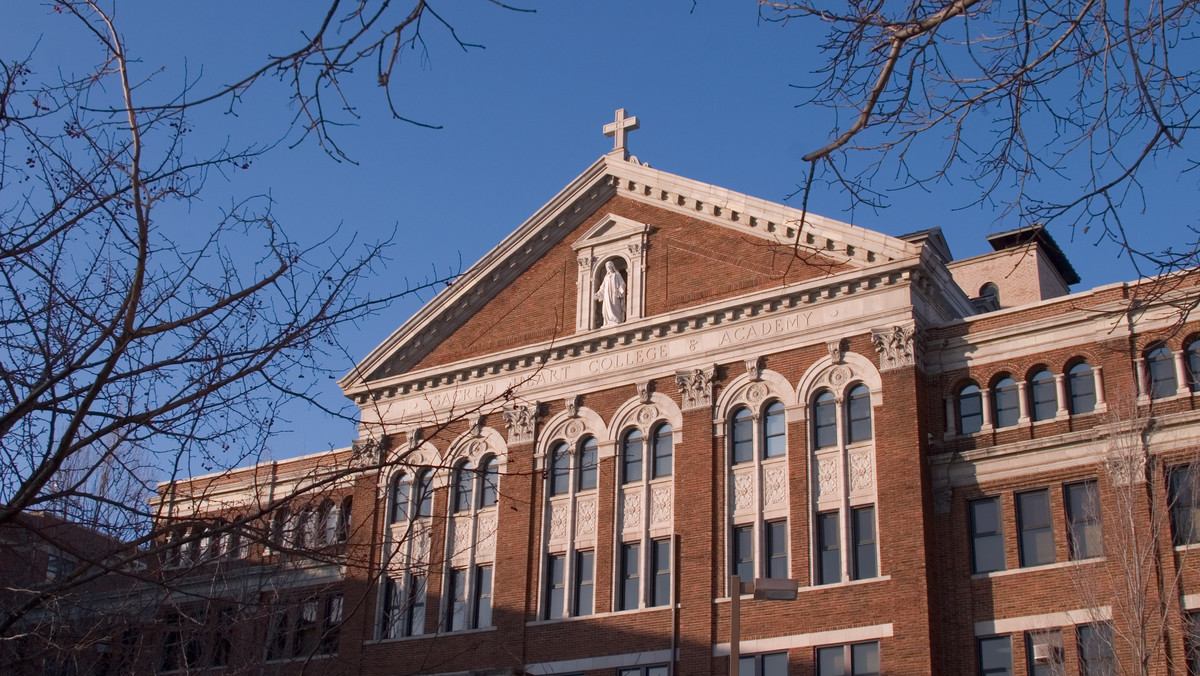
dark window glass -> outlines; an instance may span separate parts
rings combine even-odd
[[[750,461],[754,458],[753,449],[753,424],[751,412],[744,407],[739,407],[734,413],[731,420],[731,457],[734,464]]]
[[[739,675],[744,676],[787,676],[787,652],[741,656],[739,662]]]
[[[1034,421],[1048,420],[1056,417],[1058,408],[1056,382],[1054,377],[1048,370],[1040,370],[1031,377],[1030,382],[1031,414]]]
[[[1019,418],[1019,400],[1017,384],[1011,377],[1005,377],[996,382],[992,389],[993,401],[994,423],[995,427],[1000,428],[1017,425]]]
[[[475,591],[474,598],[475,607],[473,614],[475,627],[489,627],[492,623],[492,569],[490,565],[476,567]]]
[[[870,642],[851,645],[852,668],[851,676],[878,676],[880,672],[879,643],[875,642]]]
[[[973,572],[982,573],[1004,570],[1006,565],[999,497],[990,497],[969,501]]]
[[[981,393],[978,385],[971,384],[964,387],[958,393],[958,430],[960,434],[971,434],[981,431],[983,422]]]
[[[497,504],[498,494],[498,464],[495,457],[489,457],[484,462],[480,473],[481,481],[479,504],[481,508],[491,506]]]
[[[1029,676],[1063,676],[1064,672],[1061,647],[1062,643],[1061,629],[1045,630],[1025,632],[1026,660]]]
[[[766,567],[765,574],[767,578],[788,579],[787,523],[784,519],[765,523],[766,545],[765,549],[766,557]]]
[[[412,576],[409,580],[409,585],[405,634],[410,636],[421,635],[425,633],[426,583],[425,576]]]
[[[419,472],[416,477],[415,488],[416,493],[415,498],[415,502],[417,506],[415,511],[417,517],[424,517],[431,516],[432,512],[432,500],[431,471],[427,469]]]
[[[292,655],[294,657],[313,654],[317,647],[317,641],[320,633],[319,628],[319,602],[314,598],[301,603],[297,611],[295,634],[293,638]]]
[[[1095,410],[1096,399],[1094,374],[1090,366],[1084,361],[1073,366],[1068,373],[1068,388],[1070,395],[1070,406],[1072,414],[1090,413]]]
[[[1009,636],[999,636],[985,637],[977,639],[979,672],[980,676],[1011,676],[1012,672],[1011,641]]]
[[[649,666],[643,666],[619,669],[617,672],[618,676],[668,676],[669,670],[666,665],[653,665]],[[583,676],[583,674],[573,674],[569,676]]]
[[[1111,625],[1105,623],[1082,625],[1077,626],[1078,636],[1078,647],[1080,663],[1081,676],[1113,676],[1117,673],[1113,645],[1113,634]]]
[[[324,626],[320,641],[319,651],[324,654],[333,654],[337,652],[339,636],[343,610],[343,598],[341,594],[326,596],[324,611]]]
[[[766,407],[763,422],[764,435],[763,458],[779,457],[786,454],[786,423],[784,406],[779,401],[774,401]]]
[[[1174,363],[1174,358],[1170,350],[1164,346],[1160,346],[1146,353],[1146,365],[1150,382],[1150,394],[1153,399],[1169,397],[1176,394],[1177,387]]]
[[[651,558],[652,574],[649,606],[664,606],[670,604],[671,590],[671,554],[670,539],[659,539],[652,542]]]
[[[475,474],[470,463],[462,463],[457,469],[455,473],[454,498],[454,512],[460,512],[472,509],[472,492]]]
[[[1200,474],[1193,465],[1185,465],[1172,469],[1168,483],[1171,520],[1174,543],[1176,546],[1200,542],[1200,491],[1197,482],[1200,478]]]
[[[1187,656],[1187,675],[1194,676],[1200,673],[1200,612],[1193,612],[1186,614],[1184,626],[1186,632],[1185,641],[1185,648]]]
[[[402,635],[403,627],[403,606],[401,594],[401,585],[398,579],[389,577],[384,580],[382,619],[381,638],[394,638]]]
[[[1055,559],[1053,533],[1048,489],[1016,494],[1016,514],[1019,537],[1018,541],[1020,565],[1024,567],[1053,563]]]
[[[872,439],[872,428],[870,390],[864,385],[858,385],[850,391],[848,398],[847,419],[848,424],[847,443],[855,443]]]
[[[1200,340],[1193,340],[1187,347],[1185,351],[1185,355],[1187,367],[1188,385],[1191,392],[1200,391]]]
[[[636,482],[642,480],[643,462],[643,452],[642,433],[635,429],[629,431],[625,436],[622,446],[622,483]]]
[[[576,552],[576,563],[574,572],[575,578],[575,601],[574,616],[590,616],[594,611],[594,554],[591,550]]]
[[[450,609],[445,622],[445,629],[449,631],[457,631],[467,628],[467,571],[463,569],[451,569],[447,577],[447,591],[451,600]]]
[[[267,660],[275,660],[285,657],[288,637],[289,612],[285,609],[280,609],[271,619],[270,631],[267,643]],[[164,657],[174,655],[173,659],[179,661],[179,652],[178,648],[179,638],[178,632],[168,633],[167,643],[164,647]],[[167,667],[164,660],[163,671],[177,670],[178,666]],[[175,650],[166,650],[172,643],[172,636]],[[167,626],[171,626],[169,620]]]
[[[875,511],[873,506],[852,508],[852,525],[854,546],[853,579],[858,580],[872,578],[878,576],[875,528]]]
[[[818,545],[818,584],[826,584],[837,583],[841,581],[841,561],[839,527],[839,515],[837,511],[818,514],[817,519]]]
[[[558,554],[556,555],[549,555],[547,559],[545,587],[546,606],[544,612],[544,619],[555,619],[563,617],[564,593],[564,555]]]
[[[569,489],[570,473],[570,457],[567,444],[558,441],[551,450],[552,468],[549,484],[549,495],[553,496],[567,493]]]
[[[626,543],[621,545],[621,567],[620,572],[621,584],[618,610],[630,610],[639,608],[640,580],[640,543]]]
[[[1093,480],[1064,486],[1064,499],[1067,522],[1067,530],[1070,558],[1074,560],[1102,556],[1104,552],[1104,548],[1099,495],[1097,482]]]
[[[752,582],[755,577],[753,542],[753,526],[746,525],[733,528],[732,548],[733,568],[732,574],[737,574],[742,582]]]
[[[583,441],[580,447],[577,490],[581,491],[595,489],[597,485],[598,442],[593,438],[589,437]]]
[[[839,645],[826,647],[818,648],[816,653],[817,661],[817,676],[844,676],[847,674],[846,667],[846,652],[844,646]]]
[[[657,478],[669,476],[673,473],[673,430],[669,424],[661,424],[655,429],[653,444],[653,465],[652,478]]]
[[[345,542],[349,540],[353,501],[353,496],[346,496],[342,501],[339,509],[337,513],[338,517],[336,537],[338,542]]]
[[[823,391],[816,398],[813,405],[814,443],[816,448],[822,448],[837,445],[836,418],[836,403],[834,395],[828,391]]]

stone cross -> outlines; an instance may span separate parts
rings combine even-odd
[[[612,153],[621,152],[627,159],[628,155],[626,145],[626,137],[629,131],[635,130],[639,128],[639,123],[636,116],[626,117],[626,113],[625,109],[618,109],[615,113],[614,122],[604,125],[603,130],[604,135],[608,137],[614,137],[614,147]]]

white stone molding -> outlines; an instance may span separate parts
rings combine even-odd
[[[581,395],[576,394],[565,397],[564,400],[564,409],[568,417],[573,418],[577,418],[582,399]]]
[[[642,491],[639,489],[628,490],[623,492],[622,509],[622,531],[629,531],[640,530],[642,523]]]
[[[761,374],[763,370],[764,358],[759,356],[744,360],[744,362],[746,369],[746,374],[749,379],[756,382],[761,380]]]
[[[1069,417],[1067,384],[1067,377],[1065,373],[1054,374],[1057,400],[1058,406],[1056,413],[1056,419],[1062,420]]]
[[[724,423],[735,406],[744,405],[750,408],[753,414],[757,417],[765,401],[772,398],[777,399],[789,410],[796,405],[795,390],[785,377],[774,371],[762,368],[757,374],[757,379],[749,373],[743,374],[733,379],[723,388],[714,408],[714,422],[717,426],[716,435],[724,435]],[[792,418],[790,411],[787,418]]]
[[[835,364],[841,364],[843,356],[846,351],[846,340],[843,338],[839,338],[826,343],[830,359]]]
[[[849,452],[850,490],[852,494],[873,491],[875,485],[874,468],[874,455],[871,448]]]
[[[840,496],[838,476],[838,465],[836,457],[826,457],[818,459],[817,486],[818,497],[823,501],[832,498],[836,498]]]
[[[754,466],[735,468],[733,475],[734,516],[755,512],[757,508],[754,486]]]
[[[504,470],[507,460],[507,445],[502,435],[496,429],[485,426],[477,430],[473,427],[451,442],[445,465],[452,465],[459,460],[464,458],[471,462],[474,466],[478,467],[484,457],[490,455],[496,458],[498,469]]]
[[[534,441],[536,430],[536,421],[538,413],[539,404],[535,402],[531,404],[519,404],[503,409],[503,415],[508,427],[508,444],[529,443]]]
[[[880,370],[887,370],[914,365],[916,354],[916,327],[895,325],[887,328],[872,328],[872,342],[879,356]]]
[[[648,380],[644,381],[640,381],[635,384],[638,392],[638,398],[641,403],[645,404],[649,404],[653,390],[653,380]]]
[[[676,372],[676,379],[680,389],[682,402],[681,410],[692,410],[712,406],[712,388],[715,369],[714,365],[706,367],[699,367]]]
[[[1094,379],[1094,391],[1096,399],[1095,412],[1100,413],[1107,412],[1108,409],[1104,389],[1104,381],[1102,373],[1102,366],[1098,365],[1091,365]]]
[[[664,420],[671,425],[676,447],[681,443],[682,414],[680,408],[670,397],[658,392],[650,392],[649,403],[642,403],[640,397],[628,400],[618,407],[607,429],[607,441],[619,446],[621,435],[631,427],[637,427],[648,439],[656,422]]]
[[[882,382],[879,371],[871,360],[855,352],[843,353],[842,364],[835,364],[828,357],[820,359],[809,368],[801,378],[795,392],[796,403],[807,403],[814,393],[819,389],[828,387],[840,400],[852,382],[861,382],[867,386],[871,393],[871,403],[873,408],[882,405]]]
[[[574,417],[569,416],[567,411],[562,411],[547,419],[540,427],[535,450],[535,469],[542,469],[548,466],[547,457],[550,449],[556,441],[565,441],[569,444],[571,452],[575,453],[577,440],[586,435],[592,435],[598,440],[600,458],[607,457],[612,454],[612,444],[608,442],[606,432],[608,428],[599,414],[586,406],[581,405],[576,409]]]
[[[645,252],[650,226],[610,213],[603,217],[581,237],[572,244],[578,260],[576,319],[576,332],[589,331],[599,327],[594,295],[605,272],[603,263],[618,257],[625,263],[625,318],[621,325],[644,317]]]
[[[497,522],[497,515],[496,510],[492,509],[482,512],[478,515],[477,526],[476,559],[477,563],[487,563],[493,561],[495,557]]]
[[[471,531],[474,519],[468,515],[467,517],[453,517],[451,524],[452,535],[451,556],[451,563],[457,567],[463,567],[470,564],[472,545]]]
[[[571,504],[570,499],[552,499],[549,505],[550,516],[549,521],[549,542],[552,550],[555,545],[563,545],[566,541],[568,520],[570,516]]]
[[[652,526],[659,526],[670,525],[672,521],[673,503],[673,492],[671,483],[664,483],[651,486],[651,500],[650,521]]]
[[[787,468],[785,463],[777,463],[763,468],[764,475],[763,484],[765,506],[769,508],[787,504]]]
[[[595,538],[597,522],[597,506],[596,495],[587,495],[576,498],[576,511],[575,536],[576,540]]]

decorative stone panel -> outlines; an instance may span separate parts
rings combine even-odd
[[[497,523],[497,514],[494,510],[478,514],[477,518],[476,547],[476,562],[482,562],[492,561],[495,555]]]
[[[576,512],[575,535],[576,539],[589,539],[594,538],[596,532],[597,518],[597,506],[595,495],[583,498],[578,498],[576,502]]]
[[[869,492],[874,488],[875,482],[874,478],[873,455],[872,451],[868,449],[849,453],[850,483],[850,493]]]
[[[642,495],[640,487],[634,487],[623,492],[622,507],[622,532],[639,532],[642,524]]]
[[[915,339],[916,332],[914,327],[893,326],[888,328],[878,328],[872,329],[872,341],[876,351],[879,355],[881,371],[908,366],[912,366],[915,362]]]
[[[682,400],[682,410],[690,410],[712,406],[712,383],[716,367],[710,366],[705,368],[696,368],[676,372],[676,379],[680,389]]]
[[[786,505],[787,487],[786,464],[780,463],[773,466],[765,467],[763,471],[764,479],[764,504],[768,508]]]
[[[669,525],[672,519],[673,497],[672,486],[668,483],[651,486],[651,511],[650,516],[651,526],[658,526]]]
[[[741,469],[735,470],[733,487],[734,509],[735,514],[756,510],[754,485],[753,466]]]

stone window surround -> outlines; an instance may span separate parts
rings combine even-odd
[[[1070,394],[1067,390],[1070,367],[1059,373],[1051,372],[1055,379],[1058,407],[1055,418],[1037,421],[1032,420],[1029,387],[1027,379],[1016,380],[1007,370],[993,375],[991,380],[995,381],[1004,376],[1013,377],[1018,387],[1018,402],[1020,414],[1016,425],[999,428],[994,425],[993,387],[979,387],[979,392],[983,422],[980,431],[963,434],[958,432],[960,413],[958,403],[960,392],[969,385],[978,385],[977,381],[969,378],[959,382],[949,393],[943,395],[945,423],[943,438],[947,440],[962,437],[970,437],[1003,429],[1012,429],[1070,419],[1073,415],[1088,415],[1107,412],[1107,404],[1104,389],[1103,367],[1086,362],[1092,368],[1095,405],[1093,411],[1071,415],[1069,408]],[[1149,395],[1139,395],[1139,403],[1149,403]],[[1080,362],[1072,360],[1071,367]],[[1142,360],[1138,359],[1140,369]]]
[[[593,296],[605,261],[620,257],[626,264],[626,296],[625,301],[626,323],[645,317],[644,299],[645,254],[650,226],[609,213],[572,245],[578,261],[576,319],[576,333],[597,330]]]

